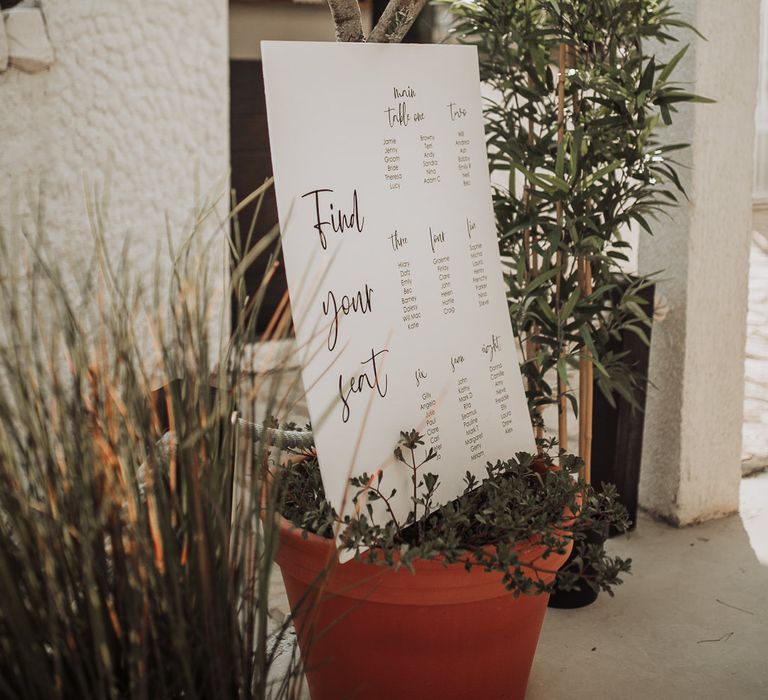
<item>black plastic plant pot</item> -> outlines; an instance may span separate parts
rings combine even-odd
[[[595,380],[592,427],[593,435],[591,454],[591,481],[597,488],[603,482],[615,485],[619,495],[619,500],[627,509],[633,527],[637,519],[638,503],[638,491],[643,443],[644,417],[650,349],[638,336],[630,332],[624,332],[619,340],[612,340],[607,349],[617,353],[625,353],[625,359],[643,379],[635,389],[635,400],[640,408],[635,408],[621,396],[615,396],[615,405],[611,405],[603,395]],[[640,291],[640,296],[644,298],[649,312],[653,308],[655,285],[651,285]],[[624,532],[612,527],[607,537],[613,537]],[[649,327],[646,331],[649,340],[653,329]]]
[[[572,609],[585,607],[593,603],[598,598],[598,593],[589,585],[585,579],[580,578],[577,582],[575,587],[568,590],[560,590],[557,586],[549,598],[548,607],[559,609]],[[585,543],[590,544],[604,544],[607,533],[595,530],[590,530],[585,533]],[[573,558],[577,555],[575,546],[568,559],[560,571],[568,571],[573,565]],[[586,575],[593,573],[593,569],[589,565],[583,570]]]

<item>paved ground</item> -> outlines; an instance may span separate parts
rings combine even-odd
[[[548,610],[526,700],[593,700],[600,697],[627,700],[761,700],[768,697],[768,486],[768,472],[742,480],[741,515],[678,530],[640,515],[637,531],[628,539],[611,540],[611,549],[633,559],[634,571],[613,599],[602,595],[594,605],[580,610]]]
[[[743,440],[743,469],[747,473],[768,467],[768,212],[756,212],[750,261],[749,296],[745,373],[745,394]]]

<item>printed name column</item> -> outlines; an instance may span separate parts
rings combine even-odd
[[[441,178],[438,169],[438,162],[435,153],[435,136],[428,134],[422,134],[420,137],[421,144],[423,149],[422,160],[424,171],[424,177],[423,182],[426,184],[436,184],[441,182]]]
[[[486,267],[483,244],[481,241],[473,241],[472,238],[477,226],[471,219],[467,218],[466,223],[467,233],[470,241],[469,244],[470,260],[472,267],[472,282],[477,296],[478,306],[481,308],[489,304],[488,293],[488,278],[486,272]]]
[[[457,164],[463,186],[467,187],[471,185],[471,173],[472,167],[471,158],[469,154],[469,149],[471,142],[464,129],[460,127],[456,133],[455,141]],[[467,115],[467,110],[461,105],[451,101],[447,106],[450,118],[452,122],[461,122]]]
[[[468,376],[458,376],[456,382],[456,395],[459,405],[462,424],[464,431],[464,443],[468,448],[471,462],[482,458],[485,454],[482,442],[484,436],[479,424],[478,412],[474,404],[474,397]],[[459,374],[465,361],[464,356],[458,355],[451,358],[452,374]]]
[[[383,147],[384,155],[383,157],[385,168],[384,174],[385,180],[390,190],[400,189],[403,177],[401,172],[400,163],[401,159],[398,144],[396,138],[385,138],[383,141]]]
[[[450,266],[450,255],[440,255],[442,249],[446,242],[446,234],[444,230],[437,231],[430,227],[428,231],[431,249],[433,256],[432,261],[436,271],[439,287],[440,301],[443,314],[448,315],[455,313],[455,295],[453,287]]]
[[[414,288],[411,262],[406,259],[398,259],[397,266],[401,295],[402,315],[402,321],[410,331],[420,327],[421,314]],[[396,229],[388,238],[393,252],[397,253],[408,246],[408,238]]]
[[[437,454],[436,460],[440,461],[442,448],[443,447],[438,420],[437,403],[426,383],[428,377],[427,373],[418,368],[415,372],[416,387],[422,389],[420,409],[424,414],[424,421],[425,425],[424,432],[426,446],[435,450]]]
[[[493,334],[489,342],[482,346],[482,352],[489,357],[489,375],[491,390],[493,394],[494,403],[498,406],[501,424],[505,434],[514,433],[512,411],[509,406],[510,398],[506,380],[506,374],[503,362],[497,359],[497,354],[501,349],[501,341],[499,336]]]

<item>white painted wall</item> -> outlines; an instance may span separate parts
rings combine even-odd
[[[762,204],[768,203],[768,8],[765,0],[761,0],[760,19],[760,34],[757,105],[755,118],[756,126],[755,153],[755,166],[753,192],[753,200]]]
[[[155,261],[158,242],[164,240],[166,214],[175,240],[182,238],[194,207],[209,197],[227,194],[229,161],[228,0],[71,0],[67,2],[46,1],[43,6],[56,60],[48,72],[28,74],[12,69],[0,75],[0,223],[14,227],[18,216],[31,209],[25,191],[34,192],[32,210],[39,194],[47,234],[54,251],[76,265],[85,264],[94,249],[87,222],[84,191],[85,182],[103,189],[110,180],[107,233],[109,244],[118,249],[129,236],[133,269],[149,282]],[[225,248],[221,239],[210,250],[223,261]],[[223,279],[223,267],[219,266],[218,282]]]
[[[640,489],[641,506],[682,526],[737,511],[739,497],[749,239],[751,229],[754,126],[758,54],[759,0],[725,3],[720,0],[675,0],[676,9],[708,38],[705,42],[686,32],[685,42],[691,42],[691,49],[679,67],[679,79],[691,90],[714,99],[718,103],[683,107],[664,138],[670,142],[691,142],[692,148],[680,157],[687,167],[682,175],[689,197],[669,220],[660,218],[654,237],[641,235],[638,266],[641,272],[663,271],[659,290],[670,302],[668,319],[654,326],[651,356],[650,379],[655,386],[648,395]]]

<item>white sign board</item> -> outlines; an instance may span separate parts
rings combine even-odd
[[[410,471],[391,457],[400,431],[417,427],[439,456],[423,468],[440,476],[439,503],[450,501],[463,491],[466,470],[482,477],[487,462],[510,458],[518,451],[535,451],[510,322],[495,231],[483,123],[476,48],[448,46],[262,42],[262,51],[271,148],[286,270],[298,345],[303,359],[302,373],[326,495],[339,513],[351,513],[347,483],[351,475],[384,469],[383,492],[398,489],[392,505],[401,523],[411,509]],[[379,523],[387,520],[380,500],[376,502]]]

